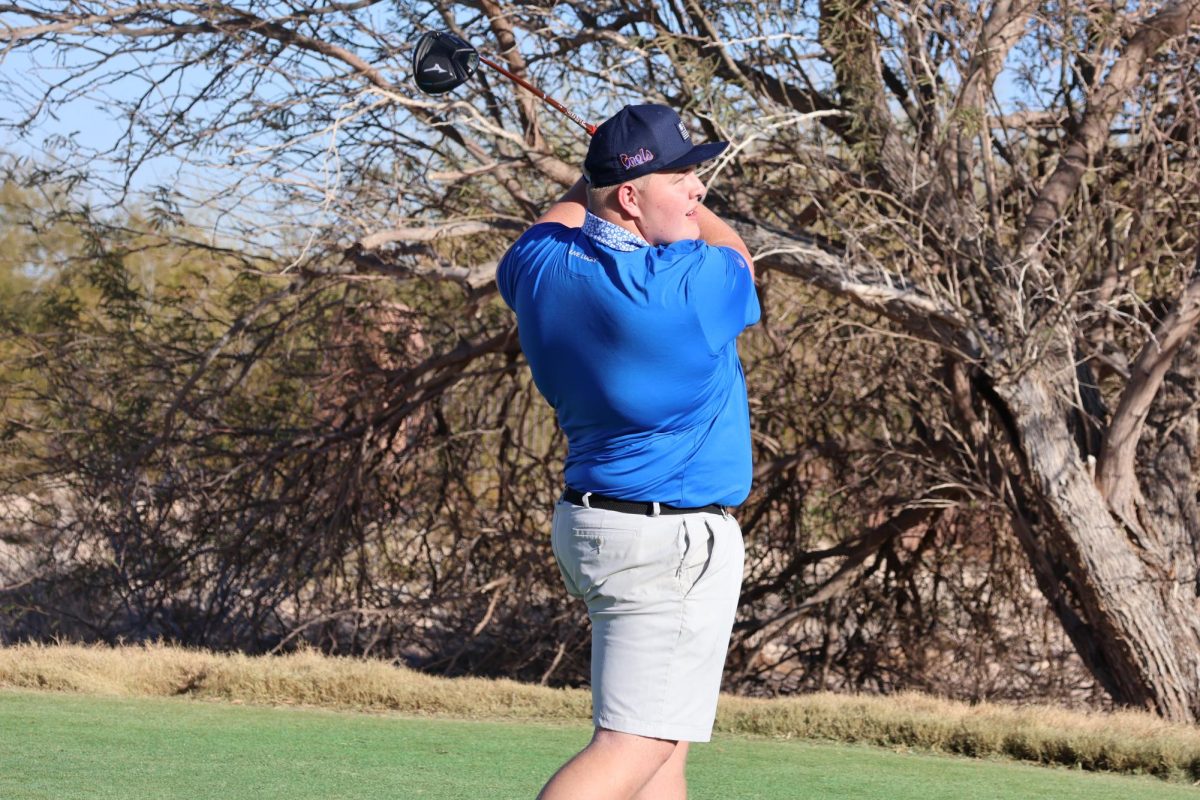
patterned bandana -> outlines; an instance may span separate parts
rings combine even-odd
[[[600,244],[621,252],[630,252],[640,248],[650,246],[648,242],[638,235],[618,225],[602,219],[588,211],[582,229],[583,234]]]

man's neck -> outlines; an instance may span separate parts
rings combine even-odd
[[[583,233],[593,240],[619,251],[629,251],[636,250],[650,245],[634,227],[588,211],[583,224]]]
[[[636,236],[644,238],[632,219],[625,217],[619,213],[607,208],[593,209],[589,208],[588,212],[604,221],[618,226]]]

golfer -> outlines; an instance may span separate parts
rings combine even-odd
[[[752,472],[747,390],[734,340],[760,317],[751,256],[736,231],[701,205],[706,189],[694,168],[722,152],[728,142],[695,145],[676,112],[662,105],[628,106],[597,128],[584,161],[584,177],[515,242],[499,264],[497,280],[502,295],[517,316],[522,347],[538,388],[554,409],[568,440],[564,491],[554,510],[552,545],[567,591],[586,602],[592,625],[591,679],[595,732],[590,744],[557,771],[538,796],[544,800],[670,800],[686,798],[684,767],[689,742],[709,740],[742,577],[744,553],[740,527],[727,510],[747,498]]]

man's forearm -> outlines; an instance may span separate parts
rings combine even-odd
[[[724,246],[733,249],[741,254],[754,277],[754,263],[749,251],[739,234],[727,223],[706,207],[700,206],[697,211],[697,217],[700,229],[699,238],[712,246]]]

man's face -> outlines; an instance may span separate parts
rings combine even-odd
[[[640,214],[636,224],[642,236],[652,245],[664,245],[683,240],[698,239],[700,231],[697,212],[705,193],[705,185],[696,174],[694,166],[649,174],[640,188],[635,186]]]

